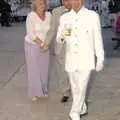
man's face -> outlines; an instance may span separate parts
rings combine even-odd
[[[70,0],[71,3],[71,7],[76,11],[80,9],[84,3],[84,0]]]
[[[62,0],[62,4],[66,7],[64,8],[70,9],[71,7],[71,1],[69,0]]]

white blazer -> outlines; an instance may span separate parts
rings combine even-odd
[[[101,33],[101,30],[99,17],[97,13],[91,10],[84,8],[84,5],[79,11],[77,14],[74,10],[72,10],[64,14],[61,16],[57,34],[56,42],[61,43],[65,43],[61,41],[63,31],[65,30],[68,25],[72,27],[72,31],[70,36],[64,37],[64,40],[66,44],[66,62],[65,67],[66,71],[71,72],[78,70],[91,70],[95,69],[95,57],[97,57],[97,61],[99,62],[103,62],[104,60],[104,56],[103,41]]]

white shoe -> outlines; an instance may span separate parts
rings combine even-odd
[[[83,111],[79,114],[82,116],[87,115],[88,114],[87,110],[85,111]]]
[[[82,110],[80,114],[82,116],[89,114],[88,113],[87,109],[87,105],[84,103]]]
[[[80,115],[76,113],[74,113],[70,114],[70,116],[71,120],[80,120]]]

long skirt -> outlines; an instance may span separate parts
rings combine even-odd
[[[49,51],[42,53],[40,51],[40,47],[39,45],[35,45],[27,42],[25,40],[25,55],[27,68],[28,82],[28,93],[29,97],[35,96],[40,97],[44,97],[44,95],[48,93],[48,74],[49,58]]]

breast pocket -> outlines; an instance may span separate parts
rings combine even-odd
[[[90,31],[89,27],[82,27],[84,28],[80,29],[80,41],[82,42],[83,40],[83,42],[88,40],[89,39],[89,35]]]
[[[89,33],[89,27],[83,26],[81,30],[80,28],[80,33],[83,35],[88,35]]]
[[[79,41],[76,41],[75,39],[71,39],[73,40],[67,42],[66,45],[66,51],[69,52],[75,53],[79,51]]]

